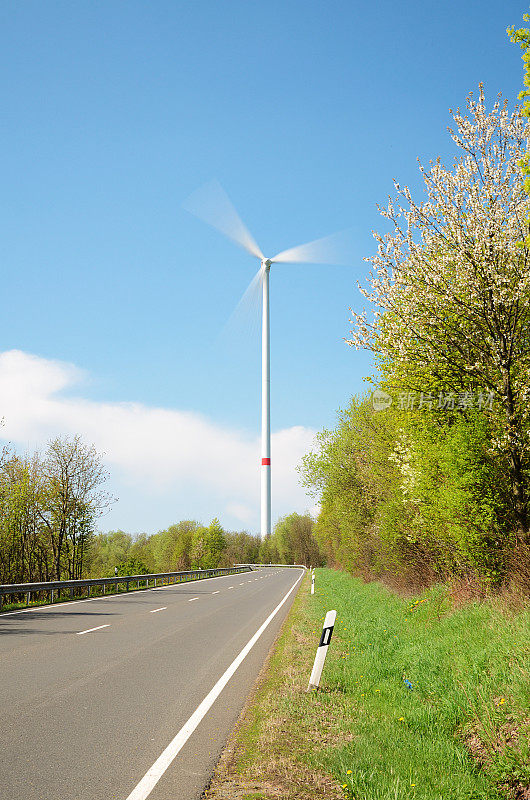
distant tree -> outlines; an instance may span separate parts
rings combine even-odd
[[[259,563],[267,564],[270,563],[278,563],[280,559],[276,544],[271,534],[269,534],[263,538],[260,545],[259,554]]]
[[[65,573],[69,578],[78,577],[83,573],[84,560],[96,520],[114,500],[102,487],[109,476],[102,466],[101,458],[94,446],[84,444],[79,436],[71,438],[57,438],[49,443],[42,465],[42,477],[41,492],[43,499],[38,513],[50,539],[53,555],[53,576],[59,581]]]
[[[301,564],[319,566],[323,560],[316,541],[313,536],[315,523],[309,514],[302,515],[293,513],[279,519],[275,526],[272,539],[277,551],[280,563],[293,564]]]
[[[206,539],[207,529],[205,526],[201,526],[193,532],[190,553],[190,563],[192,569],[203,568],[208,558],[206,547]]]
[[[193,535],[193,540],[191,554],[192,568],[212,569],[218,566],[224,549],[226,545],[224,531],[217,518],[215,518],[208,528],[199,528]]]
[[[53,568],[53,561],[49,534],[42,524],[40,513],[44,501],[41,477],[41,462],[37,455],[21,458],[6,448],[0,454],[0,582],[11,583],[50,580]]]
[[[252,535],[245,532],[225,533],[226,547],[223,553],[221,562],[223,566],[230,566],[237,563],[258,563],[259,559],[260,545],[261,541],[259,536]]]
[[[121,577],[122,576],[149,574],[151,572],[146,565],[138,558],[131,557],[125,561],[117,564],[117,575]]]
[[[149,572],[152,572],[156,571],[156,566],[154,552],[158,535],[149,535],[145,533],[140,533],[134,537],[130,552],[130,556],[145,564]]]
[[[120,563],[127,561],[132,545],[132,537],[127,533],[121,530],[98,534],[94,537],[92,548],[93,556],[91,566],[91,574],[95,577],[114,575],[114,568]]]
[[[172,556],[173,569],[180,571],[191,569],[191,555],[193,538],[194,534],[200,527],[198,522],[191,520],[183,520],[172,526],[168,529],[171,533],[174,542]]]

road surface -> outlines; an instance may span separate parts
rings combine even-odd
[[[0,615],[0,709],[2,717],[2,755],[0,759],[0,800],[129,800],[193,800],[199,798],[298,588],[302,570],[269,568],[261,570],[128,594]],[[233,662],[294,585],[296,586],[170,764],[160,765],[160,757]],[[146,775],[156,762],[160,778],[152,788],[145,787]]]

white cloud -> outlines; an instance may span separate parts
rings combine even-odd
[[[42,448],[52,436],[79,434],[103,453],[112,477],[112,487],[122,498],[107,520],[107,527],[113,525],[151,531],[180,518],[197,518],[205,520],[217,515],[226,526],[250,525],[256,531],[259,526],[259,479],[260,445],[258,436],[219,425],[201,414],[148,406],[131,402],[99,402],[72,395],[72,390],[79,387],[85,374],[73,365],[12,350],[0,353],[0,417],[4,418],[3,438],[24,449]],[[274,517],[296,510],[303,512],[309,504],[295,468],[312,444],[315,432],[300,425],[272,433],[272,484]]]
[[[254,510],[248,506],[237,502],[231,502],[226,504],[226,512],[245,525],[252,523],[254,515]]]

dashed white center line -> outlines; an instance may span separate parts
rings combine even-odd
[[[228,589],[233,589],[234,587],[233,586],[229,586]]]
[[[103,628],[110,627],[110,624],[105,624],[96,627],[79,632],[77,632],[77,635],[81,635],[98,630]]]
[[[242,586],[245,584],[243,583],[238,584],[241,586]]]
[[[162,608],[155,609],[150,611],[150,613],[157,613],[159,611],[165,610],[168,608],[166,607],[160,607]]]
[[[189,602],[191,602],[195,600],[199,599],[199,597],[195,597],[190,599],[189,598]]]
[[[213,592],[211,593],[214,594],[220,593],[220,590],[217,590]]]

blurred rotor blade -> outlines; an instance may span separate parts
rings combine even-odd
[[[260,267],[245,291],[221,332],[222,337],[230,332],[237,334],[244,332],[254,334],[260,324],[261,318],[262,287],[264,271],[262,267]]]
[[[352,265],[354,249],[354,243],[351,229],[347,229],[283,251],[271,258],[271,262],[330,264],[348,266]]]
[[[218,181],[214,180],[193,192],[183,204],[183,208],[219,231],[253,255],[261,260],[264,256],[254,239],[242,221],[226,193]]]

